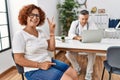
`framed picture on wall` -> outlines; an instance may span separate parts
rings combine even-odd
[[[105,13],[105,9],[98,9],[98,13]]]

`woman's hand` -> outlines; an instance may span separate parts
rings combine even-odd
[[[54,34],[55,28],[55,23],[53,22],[54,16],[51,21],[47,18],[49,26],[50,32],[50,34]]]
[[[56,65],[57,64],[47,61],[39,63],[38,64],[38,68],[45,70],[49,69],[52,65]]]

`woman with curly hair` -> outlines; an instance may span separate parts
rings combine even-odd
[[[74,69],[73,69],[70,67],[65,63],[58,60],[52,59],[48,54],[48,50],[52,51],[55,50],[55,39],[54,35],[55,29],[55,24],[53,21],[53,17],[52,20],[50,20],[47,18],[49,26],[49,30],[50,34],[48,37],[41,29],[35,28],[44,24],[45,20],[45,14],[43,10],[39,7],[33,4],[30,4],[25,6],[20,10],[18,18],[20,24],[25,26],[23,29],[17,32],[16,33],[13,38],[12,45],[12,47],[14,55],[15,62],[20,65],[24,67],[25,75],[25,76],[27,79],[28,80],[78,80],[77,74]]]

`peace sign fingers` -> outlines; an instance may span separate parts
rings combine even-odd
[[[47,20],[49,25],[50,33],[52,33],[50,32],[54,33],[55,27],[55,23],[53,22],[54,18],[53,16],[51,22],[49,18],[47,18]]]

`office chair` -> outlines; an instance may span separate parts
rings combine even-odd
[[[22,80],[24,80],[24,68],[21,66],[15,63],[17,69],[19,74],[21,74]],[[12,52],[12,57],[14,61],[14,54]]]
[[[109,80],[111,80],[111,75],[112,73],[119,74],[120,74],[120,46],[111,46],[113,47],[109,47],[107,50],[107,60],[106,60],[102,63],[104,63],[104,68],[102,73],[102,77],[101,80],[103,80],[105,68],[109,73]]]

